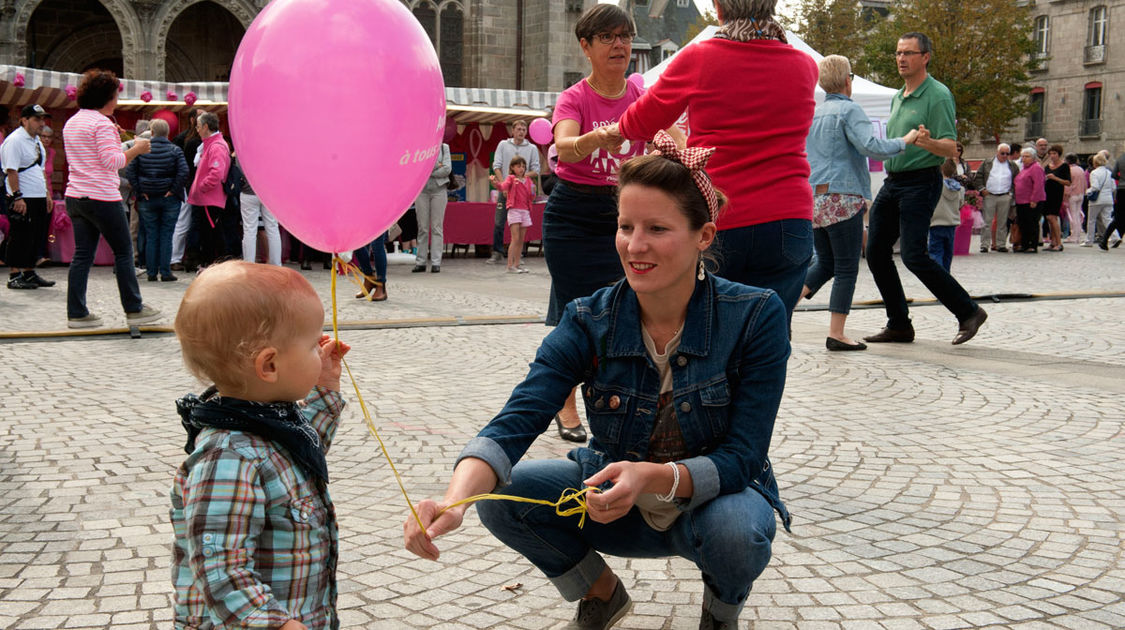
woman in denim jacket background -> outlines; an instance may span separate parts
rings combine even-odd
[[[819,62],[819,84],[826,93],[825,101],[816,108],[806,147],[811,170],[810,182],[814,190],[813,234],[816,257],[806,276],[802,297],[811,298],[826,281],[834,277],[829,304],[831,317],[826,346],[829,351],[866,349],[866,345],[848,338],[843,331],[849,313],[858,271],[863,239],[863,214],[871,197],[871,184],[867,157],[883,160],[902,153],[907,144],[913,144],[918,132],[912,129],[904,138],[882,139],[875,137],[872,123],[860,106],[851,100],[853,74],[848,59],[838,55],[829,55]]]
[[[525,380],[516,387],[504,408],[460,453],[446,495],[439,501],[421,501],[416,509],[426,531],[409,519],[404,527],[407,548],[425,559],[439,558],[432,539],[460,527],[466,505],[438,514],[445,506],[486,491],[554,501],[568,488],[598,486],[603,493],[586,495],[589,521],[579,528],[579,517],[559,517],[553,507],[500,500],[479,503],[479,518],[492,533],[542,570],[568,601],[582,600],[570,628],[609,628],[632,607],[627,593],[598,552],[627,557],[686,557],[701,567],[705,584],[701,628],[734,628],[751,586],[770,560],[776,510],[787,529],[791,518],[779,498],[768,452],[790,352],[786,308],[774,291],[737,284],[703,272],[703,255],[715,237],[714,219],[722,202],[701,167],[713,149],[678,150],[665,133],[656,138],[661,153],[637,157],[622,165],[616,245],[626,280],[569,303],[558,326],[545,338]],[[589,445],[571,451],[566,460],[519,461],[534,440],[549,428],[554,412],[576,384],[582,388],[592,435]]]

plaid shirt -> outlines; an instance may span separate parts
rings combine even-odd
[[[276,628],[293,618],[314,629],[340,627],[335,608],[337,592],[335,576],[338,553],[338,533],[334,507],[327,491],[295,465],[287,452],[261,437],[248,433],[207,428],[199,434],[196,447],[177,472],[171,492],[171,519],[175,534],[172,576],[175,588],[175,628],[189,630],[219,628]],[[321,437],[326,452],[331,444],[344,403],[341,394],[317,386],[304,401],[304,412]]]

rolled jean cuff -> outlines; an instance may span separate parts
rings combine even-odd
[[[577,565],[558,577],[548,577],[566,601],[577,601],[586,595],[607,566],[603,558],[592,548]]]
[[[705,585],[703,604],[704,608],[709,611],[714,619],[721,622],[731,623],[737,625],[736,623],[745,604],[746,598],[744,595],[742,602],[735,604],[727,603],[720,600],[712,591],[709,587]]]

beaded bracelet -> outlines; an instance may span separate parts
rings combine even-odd
[[[667,465],[671,467],[673,471],[673,483],[671,489],[667,495],[656,495],[656,500],[669,503],[675,500],[678,487],[680,480],[680,474],[678,469],[678,465],[674,462],[666,462]]]

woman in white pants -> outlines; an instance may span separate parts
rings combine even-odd
[[[240,201],[243,236],[242,241],[242,255],[244,260],[251,262],[257,262],[257,237],[259,216],[266,232],[268,248],[267,260],[268,264],[281,266],[281,241],[278,221],[274,215],[262,204],[260,199],[255,193],[243,171],[239,168],[241,175],[241,186]],[[237,156],[234,162],[237,166]]]
[[[1115,185],[1113,181],[1112,174],[1107,166],[1109,159],[1108,151],[1103,150],[1094,155],[1091,159],[1091,163],[1094,168],[1090,174],[1090,186],[1086,189],[1087,196],[1094,191],[1098,191],[1098,199],[1089,201],[1087,210],[1086,243],[1082,246],[1091,247],[1095,241],[1101,241],[1106,229],[1110,222],[1110,214],[1114,202],[1113,197]]]

